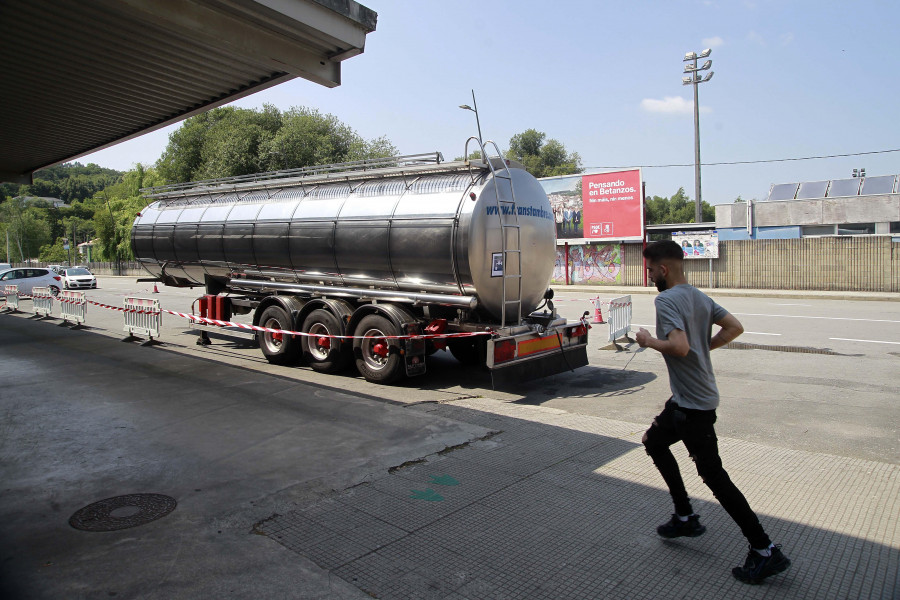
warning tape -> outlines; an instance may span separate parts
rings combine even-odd
[[[239,329],[294,336],[350,340],[357,339],[451,339],[481,336],[492,336],[495,332],[491,330],[476,332],[466,332],[442,334],[407,335],[387,336],[361,336],[318,334],[279,329],[228,321],[224,321],[187,313],[182,313],[161,308],[157,310],[131,309],[105,304],[88,299],[80,300],[58,298],[60,302],[80,304],[86,303],[102,308],[126,313],[153,314],[165,313],[184,318],[197,323],[214,325],[222,327],[234,327]],[[28,299],[32,297],[19,294],[19,298]]]
[[[443,339],[471,337],[489,335],[493,335],[493,331],[475,332],[467,332],[444,334],[409,335],[389,336],[385,335],[379,336],[358,336],[315,334],[288,330],[269,328],[261,326],[213,319],[192,314],[162,309],[157,310],[129,309],[105,304],[86,299],[87,303],[103,308],[129,313],[150,314],[166,313],[200,323],[215,325],[223,327],[235,327],[240,329],[295,336],[352,340],[353,339]]]

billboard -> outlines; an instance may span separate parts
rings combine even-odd
[[[642,240],[644,236],[644,219],[641,174],[640,169],[604,173],[546,178],[539,180],[550,200],[557,231],[557,240],[577,243],[587,243],[594,241]]]
[[[672,240],[681,245],[686,259],[694,259],[701,258],[710,259],[719,257],[718,248],[718,233],[715,231],[698,231],[696,232],[677,232],[672,234]]]
[[[582,176],[582,192],[584,231],[584,238],[592,240],[614,239],[619,240],[641,240],[644,236],[644,222],[641,174],[639,169],[588,175]]]

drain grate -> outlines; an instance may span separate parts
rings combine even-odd
[[[768,345],[738,342],[731,342],[724,347],[730,349],[746,350],[750,349],[755,350],[762,350],[799,353],[817,354],[841,356],[844,355],[827,348],[817,348],[779,345]]]
[[[86,531],[103,532],[112,531],[139,526],[164,517],[174,510],[177,504],[176,499],[160,494],[130,494],[110,498],[91,504],[75,512],[69,520],[69,524],[74,528]]]

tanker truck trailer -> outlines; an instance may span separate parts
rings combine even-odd
[[[488,367],[495,385],[557,373],[587,365],[587,321],[566,321],[554,308],[549,284],[555,261],[555,225],[549,201],[538,181],[521,167],[498,156],[485,160],[445,162],[439,153],[371,160],[164,186],[142,190],[151,203],[137,216],[131,233],[134,256],[153,277],[168,286],[203,287],[221,308],[216,316],[252,313],[253,324],[270,330],[256,333],[260,348],[270,363],[287,364],[303,359],[314,370],[335,373],[354,364],[367,381],[387,383],[426,372],[426,355],[445,348],[463,363]]]

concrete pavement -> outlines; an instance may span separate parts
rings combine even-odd
[[[7,598],[736,598],[897,598],[900,594],[899,465],[720,438],[724,464],[762,518],[764,526],[795,563],[791,570],[755,588],[738,583],[729,573],[747,551],[739,531],[706,490],[681,446],[675,452],[708,533],[693,540],[661,541],[654,528],[668,517],[672,507],[657,471],[639,444],[644,425],[479,397],[407,406],[156,348],[141,348],[89,331],[73,332],[19,315],[0,315],[3,433],[0,439],[0,541],[0,596]],[[138,493],[164,494],[179,502],[173,513],[135,528],[101,532],[74,530],[67,521],[79,509],[104,498]]]

